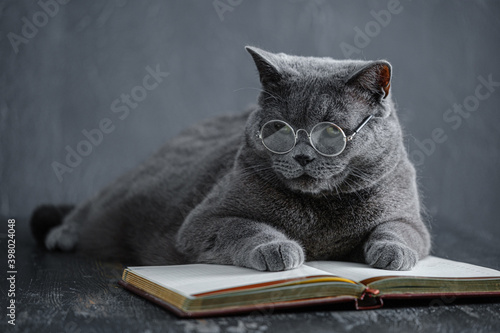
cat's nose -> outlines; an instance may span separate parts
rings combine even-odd
[[[311,156],[305,155],[304,154],[300,154],[295,156],[294,155],[294,159],[303,167],[312,162],[315,159]]]

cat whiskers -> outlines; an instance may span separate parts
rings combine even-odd
[[[369,184],[373,182],[369,174],[357,168],[352,168],[351,171],[351,175],[354,176],[352,180],[354,184],[359,186],[361,187],[365,187],[362,185],[366,185]]]
[[[239,171],[240,171],[242,176],[257,176],[261,179],[264,180],[264,185],[268,185],[272,182],[276,181],[276,177],[273,172],[269,173],[264,171],[274,170],[271,166],[261,165],[263,166],[256,165],[258,166],[251,166],[244,168],[240,168]]]
[[[349,179],[346,178],[344,181],[344,184],[346,184],[350,190],[350,192],[355,194],[358,198],[359,199],[362,201],[363,199],[358,192],[358,190],[356,187],[357,183],[349,180]]]
[[[329,189],[332,193],[334,189],[335,191],[335,193],[340,200],[341,198],[340,192],[339,190],[339,186],[336,184],[332,184],[328,183],[328,185]],[[333,185],[333,190],[332,188]]]

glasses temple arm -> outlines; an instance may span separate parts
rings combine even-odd
[[[347,141],[351,141],[356,134],[364,127],[373,116],[374,115],[369,115],[369,116],[365,118],[361,124],[356,128],[352,134],[347,137]]]

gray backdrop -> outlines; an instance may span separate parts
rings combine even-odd
[[[156,150],[165,141],[194,122],[217,114],[239,112],[255,100],[259,84],[256,70],[243,46],[253,45],[276,52],[337,58],[386,59],[392,63],[394,71],[392,90],[405,132],[405,140],[413,160],[418,166],[418,177],[430,223],[469,230],[473,239],[500,237],[499,166],[500,106],[500,3],[496,1],[343,1],[309,0],[270,1],[231,0],[201,1],[128,1],[124,0],[56,2],[52,0],[30,1],[11,0],[0,2],[0,182],[0,216],[27,217],[36,205],[43,203],[77,202],[88,197],[120,174],[132,168]],[[84,156],[70,158],[71,166],[65,161],[68,150],[80,151]],[[154,80],[146,75],[156,70],[164,72]],[[83,133],[92,134],[93,144]],[[126,95],[132,96],[127,107]]]

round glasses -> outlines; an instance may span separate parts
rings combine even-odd
[[[272,120],[267,122],[262,126],[258,136],[262,141],[263,145],[270,151],[277,154],[285,154],[289,152],[295,147],[299,132],[304,131],[307,136],[312,147],[320,154],[324,156],[331,157],[339,155],[345,149],[347,142],[351,140],[372,117],[373,117],[371,114],[359,125],[351,135],[346,136],[343,130],[335,124],[330,122],[322,122],[317,124],[311,129],[310,133],[303,129],[294,130],[289,124],[281,120]]]

